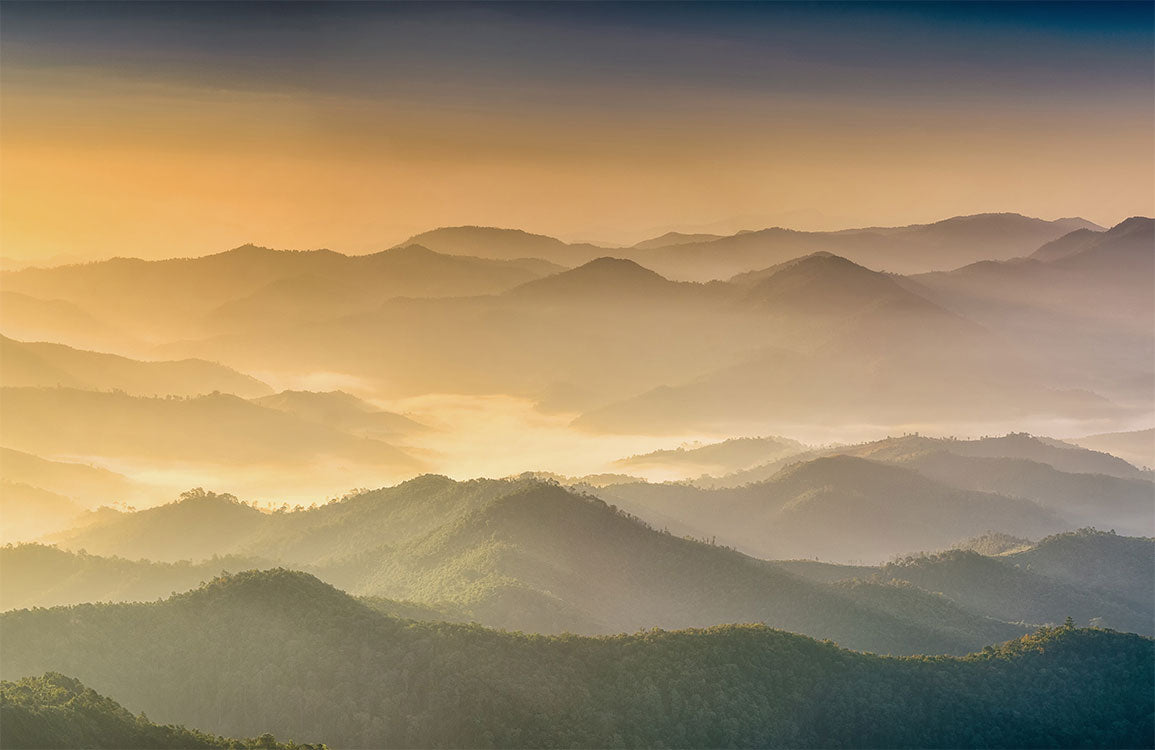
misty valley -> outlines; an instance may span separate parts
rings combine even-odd
[[[0,602],[4,745],[16,747],[578,747],[1143,745],[1150,742],[1155,624],[1155,435],[1152,420],[1151,368],[1155,221],[1138,217],[1109,228],[991,214],[899,229],[829,235],[784,240],[775,231],[696,241],[672,236],[626,248],[580,247],[523,232],[477,228],[441,229],[368,257],[244,247],[207,257],[153,261],[124,259],[4,272],[3,287]],[[1013,226],[1020,243],[953,271],[943,246],[971,247]],[[870,268],[871,262],[915,270],[903,276]],[[1013,426],[1061,430],[1063,439]]]
[[[966,2],[359,0],[0,0],[0,750],[859,749],[1155,748],[1155,3],[1131,0]]]

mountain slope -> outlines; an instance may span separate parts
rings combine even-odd
[[[609,257],[601,257],[573,269],[526,283],[507,292],[506,296],[521,301],[531,301],[541,303],[627,304],[660,303],[667,304],[692,301],[696,293],[703,289],[698,285],[672,282],[632,261]]]
[[[76,521],[84,510],[69,497],[23,482],[12,481],[6,478],[0,478],[0,517],[2,521],[0,528],[0,542],[7,543],[34,539],[46,533],[57,531]]]
[[[727,473],[741,470],[773,460],[779,460],[802,452],[806,449],[802,444],[788,438],[777,437],[739,438],[703,445],[685,446],[670,450],[661,450],[616,460],[614,465],[628,469],[667,469],[695,475],[706,473]]]
[[[1137,216],[1090,238],[1087,244],[1050,261],[1023,259],[1011,262],[980,262],[953,271],[915,275],[903,281],[909,289],[981,324],[994,327],[1021,352],[1044,365],[1055,382],[1079,383],[1122,403],[1131,403],[1150,410],[1153,398],[1155,342],[1150,321],[1155,315],[1155,287],[1149,282],[1155,270],[1155,221]]]
[[[100,310],[102,316],[127,333],[149,341],[171,341],[230,331],[265,331],[270,327],[295,325],[373,309],[392,296],[426,297],[493,294],[559,269],[543,261],[508,262],[440,254],[412,244],[372,255],[348,256],[327,250],[281,251],[248,245],[210,256],[152,261],[120,258],[88,264],[8,272],[0,275],[5,290],[47,299],[64,300],[83,309]]]
[[[0,387],[0,407],[4,412],[3,441],[12,448],[36,454],[73,455],[194,463],[265,464],[305,463],[329,459],[367,465],[414,467],[418,463],[399,449],[381,441],[358,437],[226,394],[213,394],[188,399],[132,397],[122,393],[103,393],[61,388],[16,388]]]
[[[884,462],[903,463],[918,461],[929,454],[946,452],[960,457],[1022,461],[1045,465],[1066,474],[1096,474],[1125,479],[1150,479],[1149,474],[1119,458],[1103,452],[1080,447],[1066,442],[1024,433],[1010,433],[1000,436],[989,436],[976,439],[936,438],[914,434],[851,445],[841,445],[816,450],[798,457],[804,459],[833,455],[847,455]],[[769,461],[762,466],[747,471],[735,473],[712,482],[712,486],[733,486],[767,479],[782,468],[785,464],[780,461]],[[983,481],[972,477],[970,481]]]
[[[75,679],[51,671],[39,678],[27,677],[14,682],[0,682],[0,721],[3,725],[3,745],[12,748],[94,748],[158,750],[169,748],[221,748],[231,750],[324,750],[322,745],[279,744],[270,734],[244,741],[213,736],[178,726],[162,726],[151,722],[143,715],[135,716],[114,700],[98,694]]]
[[[0,547],[0,610],[75,604],[87,602],[151,601],[194,587],[219,575],[224,571],[272,567],[255,558],[217,557],[196,565],[187,561],[172,563],[156,562],[69,552],[40,543]]]
[[[305,568],[352,592],[433,605],[449,604],[488,624],[540,632],[619,632],[654,626],[673,627],[756,621],[836,640],[848,646],[887,652],[961,652],[1016,634],[1012,627],[955,610],[947,614],[931,601],[917,605],[920,611],[939,611],[938,621],[910,620],[885,593],[868,592],[854,597],[796,579],[774,567],[730,550],[661,533],[591,498],[533,480],[456,482],[440,477],[422,477],[395,487],[361,494],[311,510],[269,515],[212,495],[187,498],[178,503],[120,516],[53,538],[61,546],[109,555],[174,560],[222,555],[250,555]]]
[[[670,278],[701,281],[722,278],[783,262],[804,254],[822,251],[846,257],[855,262],[897,273],[913,273],[952,268],[984,259],[1003,260],[1028,254],[1043,244],[1079,228],[1100,229],[1095,225],[1079,220],[1045,221],[1016,214],[980,214],[953,218],[929,224],[900,227],[875,227],[829,232],[802,232],[779,228],[766,229],[703,242],[679,244],[635,252],[630,257]]]
[[[589,244],[567,244],[555,238],[526,232],[521,230],[473,226],[460,226],[439,228],[413,236],[401,245],[419,244],[441,253],[507,260],[529,258],[539,258],[569,266],[579,265],[605,254],[605,249]]]
[[[938,554],[912,556],[876,567],[837,565],[806,560],[777,561],[773,564],[809,580],[826,583],[864,581],[891,584],[896,582],[943,594],[950,601],[963,608],[1003,621],[1054,625],[1070,615],[1078,621],[1147,634],[1155,633],[1155,605],[1150,596],[1155,576],[1150,563],[1155,550],[1155,540],[1084,529],[1051,536],[1035,544],[1021,544],[1008,553],[985,555],[964,549],[954,549]]]
[[[849,456],[829,456],[791,465],[764,481],[736,488],[709,490],[678,484],[619,484],[600,489],[598,494],[644,517],[651,511],[674,517],[766,558],[817,557],[828,560],[880,560],[913,550],[940,548],[993,527],[1033,537],[1063,528],[1060,519],[1031,501],[963,490],[931,480],[911,470]]]
[[[346,432],[365,437],[386,439],[428,429],[423,425],[402,415],[382,410],[350,394],[339,391],[323,392],[301,391],[284,391],[254,400],[258,405],[284,412]]]
[[[1113,532],[1099,532],[1092,529],[1083,529],[1078,531],[1051,536],[1026,549],[1012,552],[1003,557],[1006,561],[1037,573],[1075,585],[1105,590],[1116,594],[1137,605],[1155,617],[1155,605],[1150,594],[1155,588],[1155,571],[1151,564],[1155,551],[1155,540],[1148,538],[1136,538],[1117,535]]]
[[[336,746],[424,747],[789,746],[1031,746],[1051,743],[1149,746],[1155,673],[1151,640],[1100,630],[1054,629],[961,659],[890,659],[844,652],[835,646],[757,626],[728,626],[701,631],[651,632],[602,639],[529,637],[464,626],[408,623],[379,614],[308,576],[284,571],[232,575],[160,603],[94,606],[6,613],[0,619],[6,636],[0,644],[0,670],[4,677],[64,670],[150,716],[239,736],[269,731],[301,737],[323,737]]]
[[[1155,427],[1145,430],[1091,435],[1065,441],[1081,447],[1114,455],[1138,467],[1155,468]]]
[[[937,451],[906,460],[902,464],[917,470],[924,475],[957,487],[1029,499],[1056,513],[1076,527],[1094,524],[1113,527],[1128,535],[1155,535],[1155,512],[1151,509],[1155,497],[1155,483],[1146,479],[1132,478],[1126,479],[1100,474],[1061,472],[1046,464],[1024,459],[961,456],[947,451]]]
[[[199,360],[144,362],[115,355],[76,349],[53,343],[27,343],[0,336],[0,381],[7,387],[46,387],[63,386],[93,390],[120,390],[132,395],[152,396],[163,395],[189,396],[221,391],[244,397],[256,397],[268,394],[273,389],[258,380],[215,363]]]

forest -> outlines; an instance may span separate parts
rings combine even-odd
[[[1155,644],[1149,638],[1067,623],[962,657],[881,657],[757,625],[731,625],[671,632],[657,629],[607,637],[539,636],[489,630],[478,626],[410,621],[382,614],[306,574],[282,570],[234,574],[158,603],[78,606],[4,613],[0,663],[5,678],[53,671],[72,675],[100,692],[130,702],[155,719],[245,736],[261,735],[270,727],[301,742],[323,742],[333,747],[954,747],[1146,747],[1152,745]]]

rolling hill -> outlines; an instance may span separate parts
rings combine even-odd
[[[792,464],[763,481],[739,487],[707,490],[683,484],[617,484],[598,490],[598,495],[644,518],[650,511],[673,517],[764,558],[815,557],[835,561],[880,560],[911,551],[944,547],[959,539],[994,528],[1032,537],[1062,529],[1065,524],[1054,514],[1027,500],[959,489],[927,478],[913,470],[840,454]]]
[[[205,748],[220,748],[224,750],[323,750],[325,746],[277,742],[271,734],[243,740],[218,737],[178,726],[154,724],[143,715],[135,716],[114,700],[98,694],[75,679],[50,671],[41,677],[26,677],[14,682],[0,682],[0,721],[3,725],[2,743],[7,748],[69,748],[73,747],[153,750]]]
[[[1155,220],[1135,216],[1102,233],[1082,237],[1086,242],[1063,253],[1044,251],[1041,259],[1035,257],[1007,262],[980,262],[952,271],[915,275],[902,282],[913,291],[979,323],[994,327],[1023,353],[1047,367],[1056,382],[1079,383],[1122,403],[1133,403],[1150,410],[1155,381],[1155,341],[1149,321],[1155,316],[1155,289],[1149,281],[1155,271]]]
[[[355,436],[226,394],[213,394],[191,398],[140,398],[121,393],[106,393],[63,388],[4,388],[0,388],[0,408],[4,413],[3,441],[14,449],[40,455],[63,455],[203,463],[284,465],[289,462],[299,465],[325,459],[385,467],[415,467],[419,464],[398,448],[383,442]]]
[[[0,278],[6,291],[47,299],[62,300],[86,310],[100,310],[102,317],[129,335],[158,344],[226,332],[259,331],[370,310],[395,296],[430,297],[493,294],[561,269],[542,260],[501,261],[444,255],[411,244],[371,255],[348,256],[328,250],[282,251],[247,245],[214,255],[154,261],[126,258],[46,269],[35,268],[3,273]]]
[[[472,226],[458,226],[434,229],[408,238],[401,246],[419,244],[438,252],[453,255],[475,256],[481,258],[509,260],[527,258],[538,258],[568,266],[581,265],[606,254],[605,249],[591,244],[568,244],[552,237],[526,232],[522,230]]]
[[[199,360],[146,362],[110,354],[80,350],[57,344],[21,342],[0,335],[0,381],[7,387],[55,387],[59,386],[89,390],[115,390],[138,396],[193,396],[219,391],[246,397],[264,396],[272,391],[269,386],[253,378],[215,363]]]
[[[52,538],[60,547],[108,556],[176,561],[229,555],[254,556],[305,569],[350,592],[454,609],[487,624],[536,632],[629,632],[645,626],[680,627],[754,621],[837,640],[847,646],[898,653],[933,652],[960,653],[1016,635],[1015,626],[972,615],[921,591],[901,601],[911,612],[896,608],[886,591],[844,592],[809,583],[732,550],[661,533],[591,497],[532,480],[478,480],[462,483],[430,475],[387,489],[359,494],[315,509],[286,513],[263,513],[211,493],[186,496],[177,503],[113,517]]]
[[[736,438],[711,444],[686,446],[627,457],[614,462],[616,466],[631,470],[667,469],[689,474],[724,474],[742,470],[771,461],[778,460],[804,452],[807,448],[793,439],[778,437],[761,437],[757,438]]]
[[[1077,446],[1114,455],[1138,467],[1143,467],[1149,470],[1155,469],[1155,428],[1145,430],[1091,435],[1065,441]]]
[[[255,558],[219,557],[197,564],[186,561],[171,563],[98,556],[84,552],[69,552],[50,546],[35,543],[0,547],[0,611],[94,602],[152,601],[195,587],[227,570],[242,570],[273,567]]]
[[[1155,551],[1155,540],[1083,529],[1050,536],[1035,544],[1020,544],[1008,552],[984,555],[968,549],[955,549],[936,554],[911,556],[876,567],[835,565],[805,560],[779,561],[775,564],[796,575],[821,583],[868,581],[883,583],[901,582],[941,594],[960,607],[1003,621],[1053,625],[1068,617],[1149,635],[1155,632],[1155,606],[1149,594],[1155,584],[1155,575],[1150,564]]]
[[[65,672],[155,718],[241,737],[267,731],[303,738],[322,738],[336,746],[421,747],[790,746],[1030,746],[1054,743],[1136,747],[1150,745],[1155,656],[1150,638],[1062,626],[963,658],[884,658],[847,652],[829,644],[759,626],[728,626],[696,631],[655,631],[609,638],[535,637],[451,624],[417,624],[381,614],[306,574],[277,570],[236,574],[158,603],[101,605],[12,612],[1,615],[0,676],[9,679],[48,671]]]
[[[403,415],[382,410],[363,400],[342,391],[321,392],[305,391],[283,391],[278,393],[253,400],[260,406],[292,414],[306,420],[362,437],[387,439],[427,430],[427,427]]]
[[[1063,219],[1051,222],[1015,214],[980,214],[953,218],[929,224],[900,227],[877,227],[827,232],[803,232],[780,228],[765,229],[702,242],[683,243],[640,251],[628,256],[670,278],[701,281],[722,278],[783,262],[800,255],[821,251],[843,256],[855,262],[897,273],[913,273],[956,268],[967,263],[989,259],[1003,260],[1028,254],[1043,244],[1081,228],[1096,230],[1100,227],[1080,219]]]

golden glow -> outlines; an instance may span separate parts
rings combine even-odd
[[[3,91],[0,238],[4,256],[21,258],[202,255],[247,242],[285,248],[327,247],[353,253],[380,250],[431,227],[466,224],[509,226],[576,239],[629,243],[668,229],[730,221],[729,231],[775,224],[820,229],[933,221],[950,215],[1011,210],[1047,218],[1078,214],[1107,225],[1131,214],[1151,214],[1155,205],[1149,115],[1073,106],[1067,111],[974,111],[957,107],[920,110],[809,102],[800,97],[774,106],[720,95],[693,113],[607,112],[560,108],[510,112],[461,110],[331,97],[207,91],[193,88],[113,85],[88,77],[51,86],[7,85]],[[1110,132],[1110,138],[1087,138],[1088,132]]]

